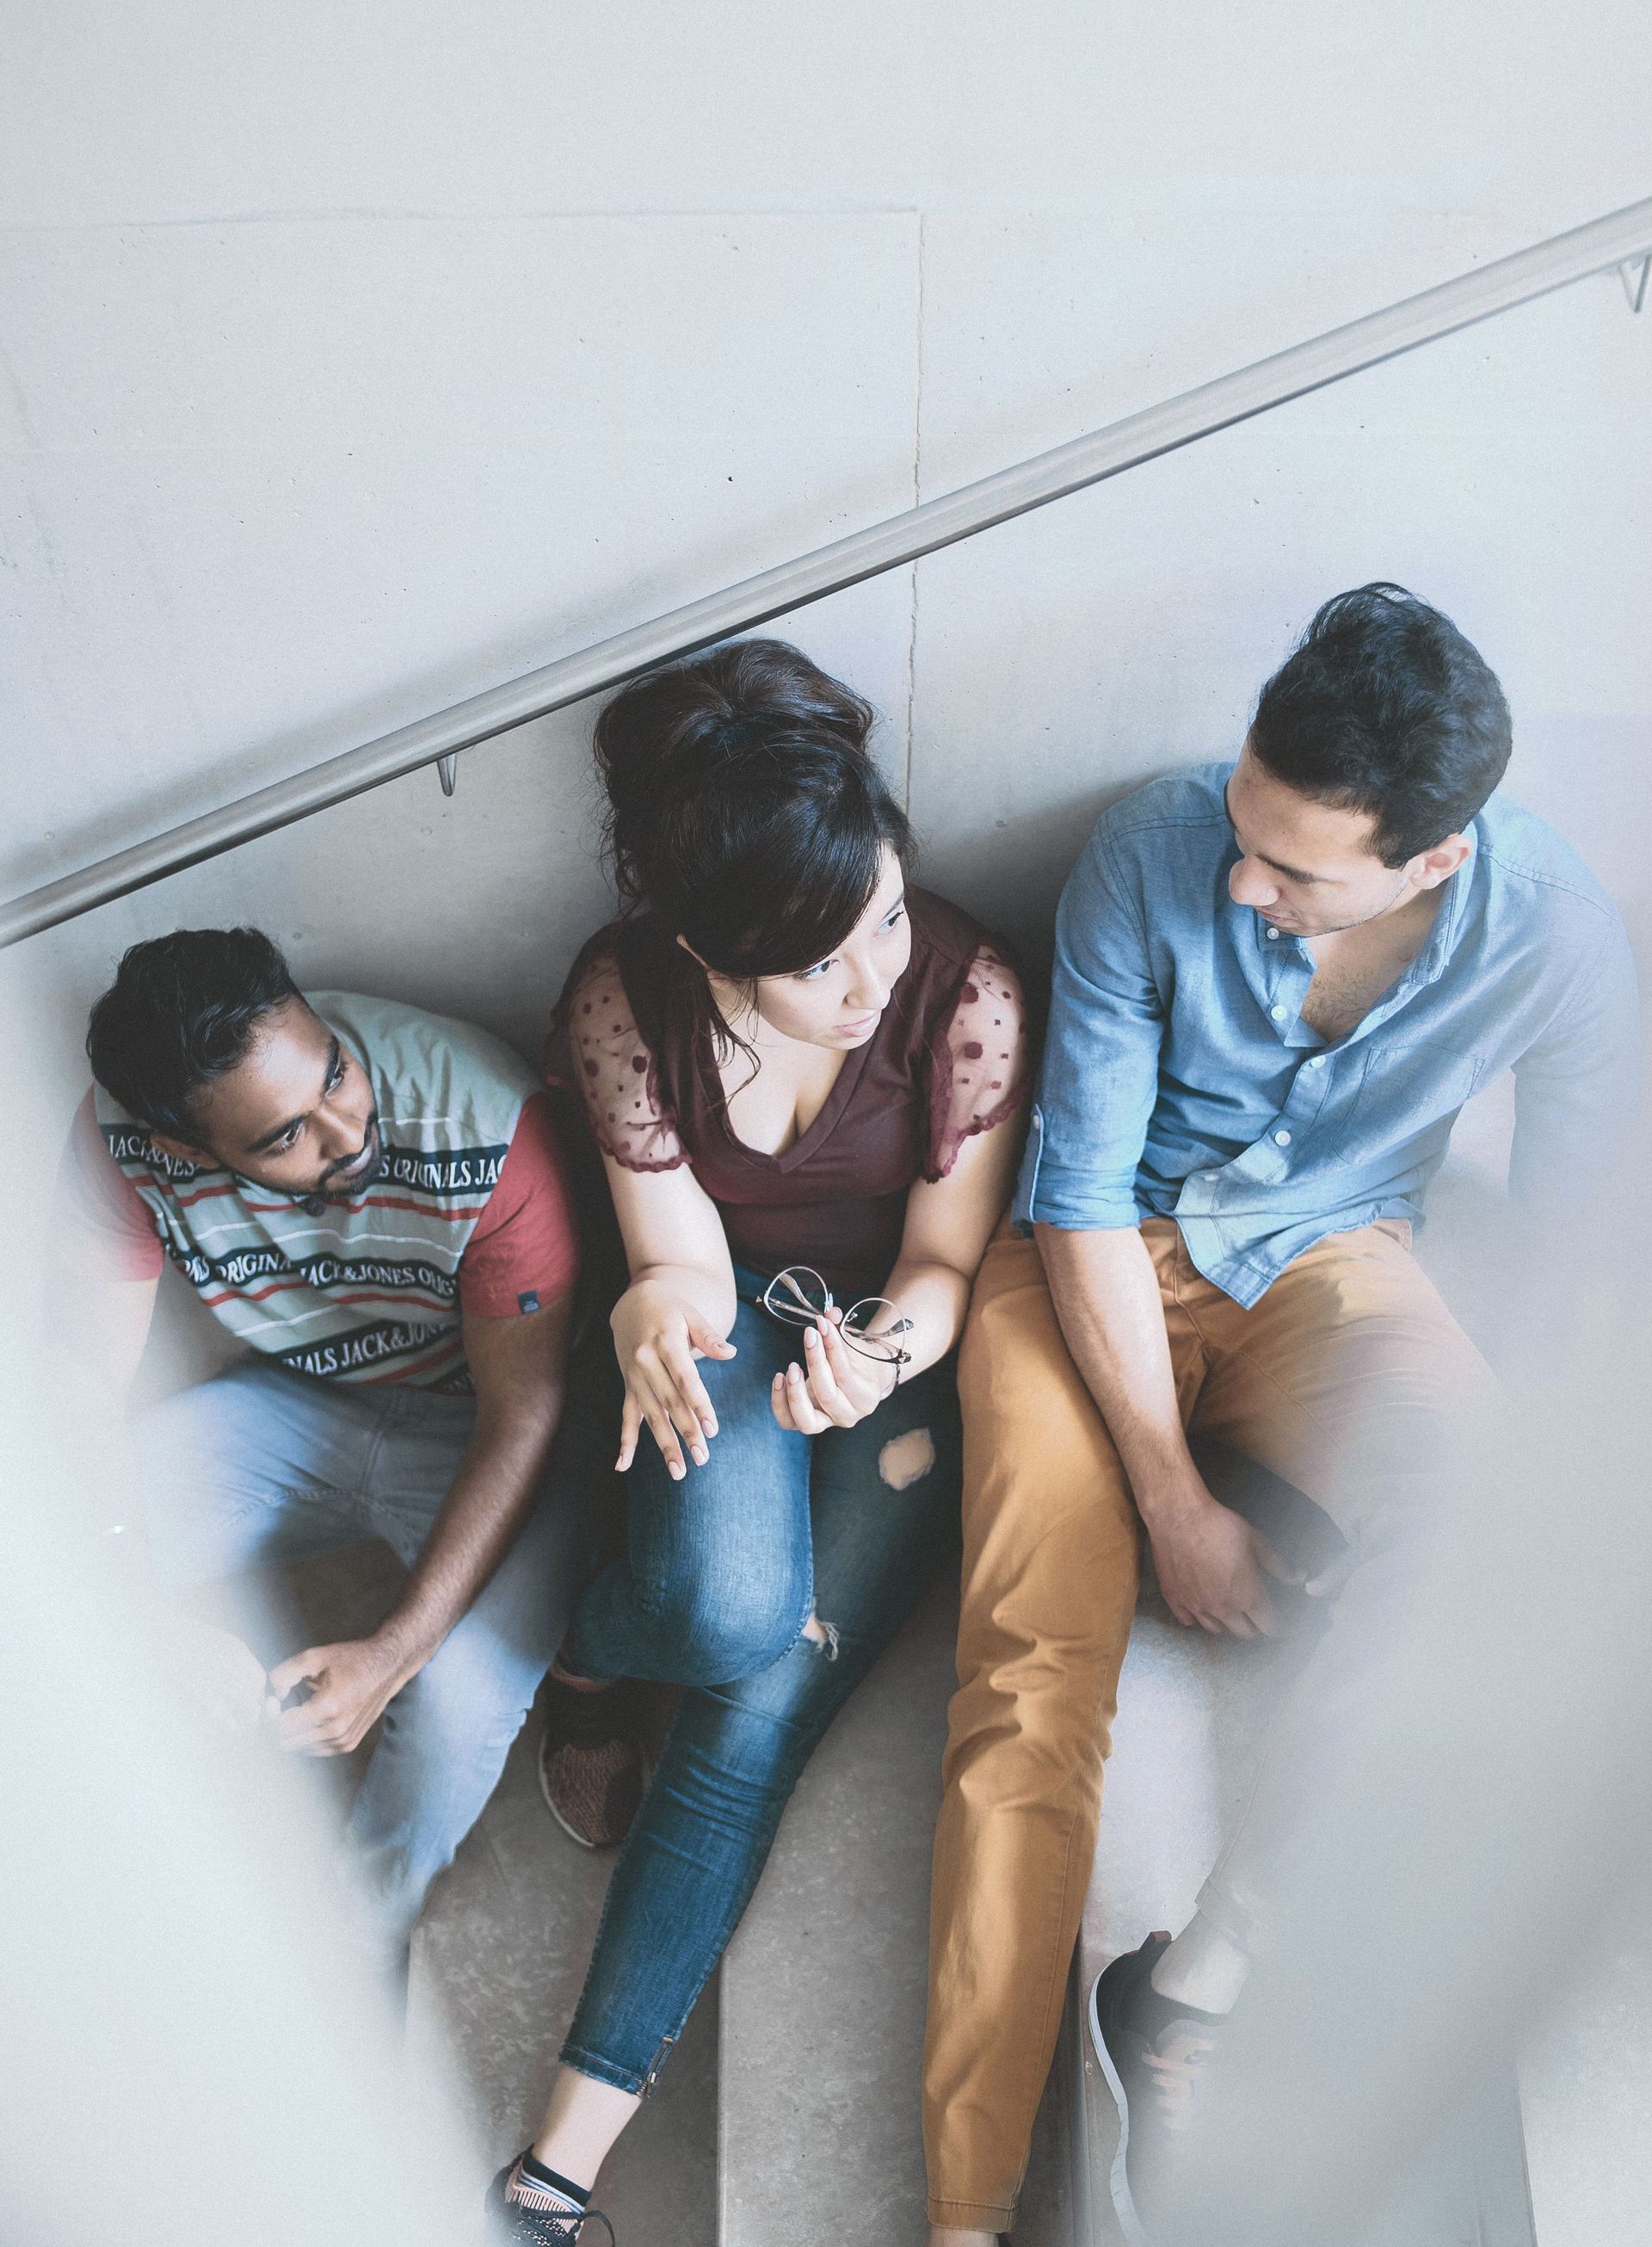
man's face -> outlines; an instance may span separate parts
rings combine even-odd
[[[349,1200],[369,1185],[382,1164],[382,1143],[370,1083],[358,1059],[301,999],[294,997],[261,1018],[242,1062],[202,1092],[195,1106],[202,1136],[194,1145],[155,1133],[155,1143],[165,1151],[188,1159],[205,1155],[249,1180],[295,1196]]]
[[[1286,933],[1308,938],[1348,929],[1398,910],[1424,890],[1437,887],[1467,855],[1467,843],[1458,836],[1397,869],[1385,865],[1375,849],[1376,819],[1369,814],[1330,806],[1300,793],[1271,774],[1253,754],[1247,741],[1226,789],[1226,807],[1241,856],[1229,875],[1230,895]]]

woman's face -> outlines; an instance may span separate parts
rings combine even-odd
[[[712,974],[713,994],[726,1019],[734,1023],[754,1003],[766,1030],[790,1040],[833,1050],[848,1050],[864,1044],[872,1036],[894,987],[911,960],[911,936],[905,905],[904,872],[893,850],[884,846],[877,885],[857,924],[834,953],[804,971],[757,979],[752,986],[741,986]]]

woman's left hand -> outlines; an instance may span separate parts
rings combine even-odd
[[[771,1392],[772,1407],[779,1425],[808,1435],[816,1435],[832,1426],[849,1428],[870,1415],[892,1390],[894,1368],[849,1349],[831,1318],[805,1330],[804,1364],[794,1363],[775,1376]]]

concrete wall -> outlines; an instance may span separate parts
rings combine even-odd
[[[4,278],[4,885],[18,889],[638,618],[1271,349],[1646,193],[1646,12],[1614,0],[1335,11],[1276,0],[1253,6],[719,0],[711,7],[296,0],[275,11],[159,0],[140,10],[67,0],[16,12],[0,156]],[[1641,920],[1652,679],[1637,658],[1651,538],[1641,471],[1652,329],[1601,279],[804,614],[795,635],[878,701],[939,883],[1034,937],[1095,805],[1146,772],[1233,747],[1256,685],[1326,591],[1379,573],[1402,577],[1453,611],[1505,674],[1520,725],[1516,788],[1576,836]],[[451,803],[424,774],[107,909],[10,958],[57,1069],[24,1072],[52,1114],[66,1105],[84,1010],[126,942],[182,921],[256,919],[287,945],[303,978],[397,991],[535,1042],[573,946],[604,910],[590,848],[585,710],[468,755]]]

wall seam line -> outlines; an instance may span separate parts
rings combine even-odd
[[[922,503],[921,442],[925,363],[925,212],[918,210],[917,216],[915,318],[916,324],[911,492],[913,506]],[[910,814],[913,769],[918,563],[909,564],[909,612],[906,690],[906,711],[903,802]]]

